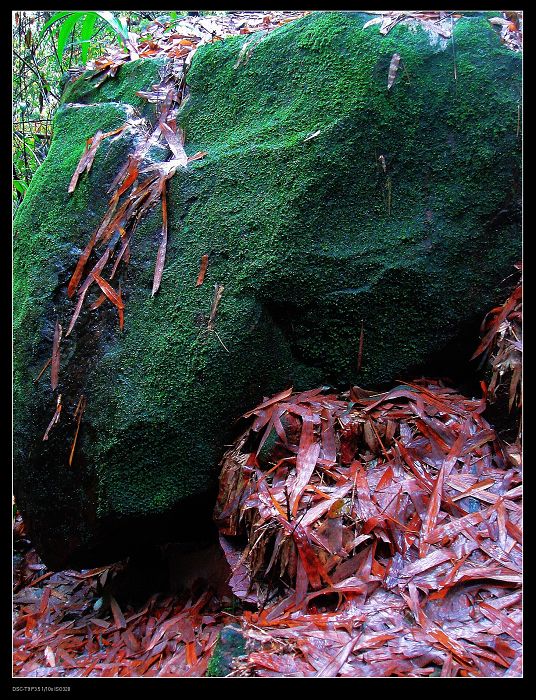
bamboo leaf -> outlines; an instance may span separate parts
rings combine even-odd
[[[80,42],[82,43],[81,56],[81,61],[84,65],[87,61],[90,44],[95,24],[98,16],[96,12],[88,12],[81,26],[80,35]]]
[[[73,11],[61,11],[54,14],[52,18],[47,21],[41,30],[39,38],[41,39],[42,37],[50,26],[55,23],[69,15],[73,14]]]
[[[85,13],[83,12],[75,12],[65,19],[59,31],[57,49],[58,60],[61,62],[63,55],[65,49],[70,36],[73,31],[74,27],[78,21]]]
[[[167,241],[167,211],[166,188],[166,182],[164,181],[162,192],[162,216],[163,220],[162,231],[162,239],[158,250],[152,289],[152,296],[154,296],[160,287],[165,260]]]
[[[397,73],[399,65],[401,58],[398,53],[394,53],[391,60],[389,68],[388,77],[387,89],[389,90],[392,86],[396,78]]]
[[[202,256],[199,274],[196,282],[196,286],[200,286],[203,283],[205,276],[208,264],[208,254],[207,256],[206,254]]]
[[[59,376],[60,360],[60,354],[59,347],[61,340],[62,332],[62,328],[57,319],[54,334],[51,367],[51,387],[53,391],[57,388]]]
[[[111,27],[117,36],[121,43],[125,43],[128,37],[127,33],[115,16],[109,11],[98,11],[97,14],[100,17]]]

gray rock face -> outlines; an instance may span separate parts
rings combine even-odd
[[[175,174],[168,185],[168,247],[160,291],[151,297],[154,266],[161,233],[160,207],[142,221],[132,237],[130,262],[112,280],[125,302],[123,331],[119,332],[117,312],[111,302],[89,310],[101,292],[93,284],[73,332],[62,340],[58,389],[52,392],[48,374],[33,382],[50,355],[56,319],[67,328],[77,299],[67,299],[66,289],[80,255],[107,210],[109,186],[135,146],[137,135],[130,130],[102,143],[90,173],[82,176],[73,195],[66,191],[88,137],[120,127],[140,101],[135,92],[157,81],[159,64],[148,60],[128,64],[95,92],[73,82],[55,119],[53,143],[17,214],[14,227],[15,495],[39,552],[49,566],[86,565],[114,558],[147,542],[177,539],[208,528],[218,464],[235,420],[262,397],[290,385],[304,389],[323,383],[376,387],[420,372],[452,372],[470,356],[481,315],[504,295],[500,285],[520,255],[520,141],[517,124],[521,85],[520,56],[503,47],[486,19],[463,18],[455,26],[456,76],[450,43],[435,41],[421,28],[398,24],[385,38],[375,26],[363,30],[365,17],[351,13],[312,14],[266,35],[233,38],[198,49],[188,77],[190,94],[179,115],[189,155],[205,150],[209,155]],[[82,394],[87,400],[71,465],[69,459],[77,426],[76,407]],[[43,441],[60,393],[63,401],[60,419]],[[393,53],[402,56],[392,87],[386,88]],[[224,287],[213,324],[208,322],[217,284]],[[209,255],[204,284],[196,282],[202,255]],[[361,367],[358,372],[359,336],[363,320],[364,338]],[[449,346],[439,365],[430,362]],[[88,268],[97,261],[102,249],[90,257]],[[101,273],[109,280],[113,260]]]

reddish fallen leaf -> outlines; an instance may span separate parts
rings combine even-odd
[[[79,283],[83,273],[84,268],[90,255],[96,240],[96,232],[94,232],[91,237],[87,245],[79,259],[76,267],[68,286],[67,292],[68,298],[72,297]]]
[[[197,161],[198,160],[202,159],[209,154],[205,151],[200,151],[193,154],[195,155],[190,156],[187,158],[187,162]]]
[[[300,499],[305,488],[308,484],[320,453],[321,444],[314,439],[314,426],[311,417],[304,417],[302,430],[296,463],[296,479],[290,492],[290,503],[292,515],[295,516],[298,508]]]
[[[187,166],[188,158],[185,152],[183,144],[184,143],[182,130],[181,132],[180,128],[176,134],[167,123],[163,122],[160,125],[161,131],[165,138],[175,158],[183,168]]]
[[[522,643],[523,639],[521,625],[516,623],[505,614],[492,606],[482,601],[479,606],[479,607],[483,614],[491,620],[499,624],[503,632],[504,632],[520,643]]]
[[[53,391],[57,388],[59,378],[60,360],[60,354],[59,347],[61,340],[62,328],[58,320],[56,322],[54,336],[51,363],[51,387]]]
[[[126,191],[135,181],[138,176],[139,170],[139,163],[136,157],[131,157],[129,160],[128,167],[125,173],[126,177],[117,191],[117,196],[119,197],[126,192]]]
[[[129,253],[129,248],[131,236],[129,235],[124,238],[121,248],[117,256],[110,274],[110,280],[113,279],[117,271],[117,270],[120,263],[124,258],[125,264],[128,263]]]
[[[442,465],[434,485],[426,515],[422,523],[420,539],[419,554],[421,558],[425,556],[430,546],[427,539],[428,535],[435,527],[443,496],[443,487],[445,478],[448,478],[453,467],[460,454],[466,438],[464,432],[461,431]]]
[[[291,387],[275,395],[258,406],[250,411],[249,411],[243,415],[244,418],[248,418],[259,411],[287,398],[292,394],[292,387]]]
[[[206,254],[202,256],[199,274],[196,282],[196,286],[200,286],[203,283],[207,269],[208,263],[208,254],[207,256]]]
[[[49,433],[52,428],[59,420],[62,408],[61,397],[61,393],[57,398],[57,402],[55,412],[47,428],[43,437],[43,441],[48,440]]]
[[[82,307],[85,296],[90,286],[94,280],[94,275],[99,275],[108,260],[110,254],[110,250],[108,247],[104,253],[89,274],[79,291],[79,298],[69,325],[66,336],[70,334],[79,315]]]
[[[107,298],[106,294],[102,293],[97,299],[97,300],[90,305],[89,309],[91,310],[95,310],[101,306]]]
[[[103,138],[103,133],[99,129],[91,141],[91,146],[83,153],[72,177],[68,189],[68,193],[74,192],[80,175],[85,171],[89,172],[99,146]]]
[[[162,191],[162,216],[163,220],[162,233],[162,239],[158,250],[152,290],[152,296],[154,296],[160,287],[165,260],[167,243],[167,229],[168,225],[167,216],[166,185],[165,182]]]
[[[124,309],[124,305],[120,297],[120,294],[115,291],[107,281],[103,279],[100,275],[96,273],[92,273],[94,281],[95,281],[109,300],[119,309]]]
[[[316,677],[335,677],[337,674],[348,658],[359,640],[358,635],[350,640],[336,656],[320,671],[316,675]]]
[[[195,642],[191,641],[186,644],[186,663],[190,666],[195,665],[197,661],[197,657],[195,649]]]
[[[323,565],[315,553],[309,542],[305,529],[298,523],[291,530],[292,537],[296,545],[298,553],[304,567],[309,582],[314,590],[319,589],[324,581],[331,584],[331,580],[327,574]]]
[[[110,605],[116,627],[123,630],[126,626],[126,622],[123,614],[119,605],[114,597],[110,595]]]
[[[490,313],[492,319],[489,323],[490,327],[470,359],[473,360],[488,349],[497,333],[500,325],[506,319],[508,315],[515,307],[518,302],[522,297],[522,286],[520,285],[514,289],[514,290],[509,298],[502,307],[498,307]]]

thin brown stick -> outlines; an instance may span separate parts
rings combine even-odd
[[[74,454],[78,436],[81,420],[87,402],[84,395],[81,395],[74,414],[75,418],[78,415],[77,425],[75,434],[70,453],[69,460],[69,466],[71,466]]]
[[[43,367],[37,377],[33,380],[34,384],[38,384],[37,383],[47,368],[51,363],[52,359],[52,357],[48,358],[48,359]]]
[[[362,361],[363,348],[364,340],[364,322],[362,318],[361,323],[361,330],[360,335],[358,355],[357,369],[358,373],[361,369]]]
[[[51,362],[51,387],[53,391],[57,388],[59,378],[60,360],[60,354],[59,347],[62,336],[62,327],[57,319],[56,323],[54,335]]]
[[[163,183],[161,198],[162,196],[162,217],[163,221],[162,228],[162,238],[157,255],[157,259],[153,282],[152,295],[153,297],[160,287],[165,260],[167,244],[167,234],[168,226],[167,211],[166,188],[166,180]]]

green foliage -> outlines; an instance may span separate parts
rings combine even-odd
[[[15,211],[22,199],[25,188],[44,159],[48,150],[52,134],[52,116],[57,108],[71,69],[84,66],[91,60],[103,55],[107,46],[115,44],[125,48],[130,31],[149,38],[148,28],[155,19],[164,17],[169,24],[169,32],[183,17],[186,11],[170,11],[167,16],[157,11],[129,11],[121,13],[106,11],[81,11],[67,10],[58,12],[42,11],[17,11],[13,13],[12,31],[13,61],[13,178],[20,184],[13,184],[13,200]],[[212,12],[199,12],[203,15],[220,14]]]
[[[77,65],[84,66],[89,60],[99,57],[109,44],[124,44],[130,30],[140,32],[142,23],[150,23],[158,13],[144,12],[127,12],[120,16],[109,11],[76,11],[48,12],[18,11],[13,14],[12,35],[13,57],[13,203],[16,210],[34,174],[43,161],[48,151],[52,134],[52,117],[59,103],[67,71]]]
[[[117,18],[111,11],[63,11],[57,13],[45,23],[40,33],[41,39],[52,26],[60,24],[57,45],[57,54],[60,64],[70,36],[74,37],[76,25],[80,24],[80,35],[77,43],[84,44],[81,54],[81,59],[84,64],[87,57],[95,23],[99,19],[106,23],[112,30],[120,44],[124,44],[128,38],[128,26],[124,17]]]

